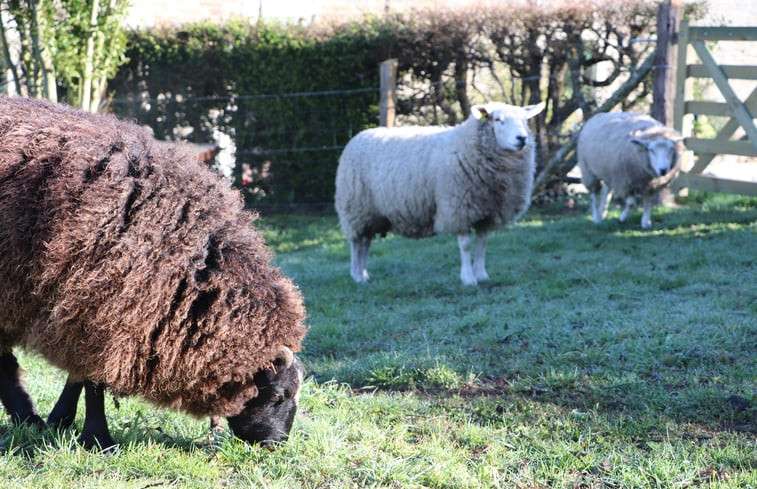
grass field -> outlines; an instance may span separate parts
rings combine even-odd
[[[277,252],[277,263],[300,285],[308,307],[310,329],[301,356],[309,371],[290,442],[273,452],[249,446],[225,434],[210,436],[206,421],[155,408],[137,399],[120,399],[118,409],[110,398],[106,404],[111,431],[121,450],[111,455],[86,452],[75,444],[76,434],[13,428],[5,416],[0,423],[0,486],[4,488],[326,488],[380,487],[397,488],[757,488],[757,199],[722,195],[697,195],[677,208],[656,208],[651,232],[639,230],[639,212],[623,225],[616,222],[617,208],[601,226],[591,223],[585,198],[532,210],[517,224],[491,236],[486,265],[492,280],[475,289],[460,286],[457,244],[451,235],[416,241],[390,236],[374,243],[368,263],[372,282],[363,286],[353,283],[348,274],[349,251],[334,216],[270,216],[260,222],[267,239]],[[36,356],[20,353],[30,391],[44,414],[50,410],[65,377]]]

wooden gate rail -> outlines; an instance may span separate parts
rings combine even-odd
[[[704,42],[709,41],[757,41],[757,27],[712,27],[690,26],[684,19],[680,25],[678,41],[678,59],[675,102],[674,107],[674,127],[683,134],[686,147],[697,154],[697,160],[688,172],[682,172],[675,184],[675,188],[694,188],[704,190],[757,195],[757,182],[730,180],[702,176],[702,173],[717,154],[730,154],[757,157],[757,131],[753,114],[757,114],[757,83],[748,97],[743,101],[738,97],[729,83],[730,79],[757,80],[757,66],[727,65],[718,65]],[[708,139],[687,135],[683,123],[685,114],[700,115],[729,116],[729,120],[713,139]],[[686,82],[687,78],[711,78],[724,98],[724,102],[686,100]],[[686,60],[689,44],[701,60],[701,64],[687,64]],[[746,134],[746,140],[732,140],[731,138],[740,126]]]

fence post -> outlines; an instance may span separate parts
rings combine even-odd
[[[657,20],[657,38],[653,70],[653,94],[652,117],[668,127],[673,127],[673,106],[675,98],[677,58],[678,25],[683,9],[681,0],[667,0],[660,3]],[[674,197],[671,191],[665,188],[658,197],[659,202],[671,203]]]
[[[691,124],[690,120],[685,117],[685,102],[689,97],[690,88],[687,82],[687,63],[689,44],[689,23],[687,19],[682,19],[679,24],[678,36],[676,79],[674,101],[674,123],[673,127],[683,135],[690,134]],[[677,195],[683,197],[688,196],[689,190],[686,184],[687,180],[685,173],[689,171],[693,166],[693,155],[691,151],[685,150],[681,156],[680,163],[682,172],[672,186]]]
[[[656,51],[653,69],[653,98],[652,117],[668,127],[673,127],[673,106],[675,95],[675,88],[677,57],[678,24],[682,11],[682,5],[681,0],[666,0],[660,4],[657,21],[657,36]]]
[[[396,80],[397,76],[398,60],[393,58],[385,61],[381,63],[380,68],[380,125],[386,127],[390,127],[394,126],[396,101]]]

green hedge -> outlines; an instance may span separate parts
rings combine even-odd
[[[386,58],[399,58],[399,124],[455,124],[470,113],[470,104],[490,98],[520,105],[547,99],[549,109],[535,121],[540,164],[561,145],[577,108],[588,115],[596,105],[594,87],[619,82],[653,50],[653,44],[632,42],[633,38],[650,37],[655,26],[656,2],[630,0],[622,2],[515,9],[508,5],[464,11],[438,10],[366,17],[342,23],[295,26],[265,22],[254,25],[242,20],[220,25],[205,23],[170,29],[131,32],[128,53],[129,61],[111,83],[114,112],[151,126],[158,138],[210,142],[214,126],[235,139],[238,159],[233,176],[236,185],[243,185],[249,201],[257,205],[274,204],[330,203],[333,197],[333,178],[341,149],[356,132],[378,124],[378,66]],[[589,78],[591,67],[602,62],[614,67],[605,81]],[[645,83],[623,107],[645,100],[650,88]]]
[[[234,174],[235,183],[241,185],[243,164],[255,169],[255,181],[245,187],[248,199],[265,203],[298,203],[329,202],[333,194],[333,173],[341,148],[357,131],[374,124],[378,116],[377,66],[382,55],[368,46],[368,36],[363,36],[364,43],[354,44],[347,33],[324,40],[282,25],[247,26],[240,21],[225,25],[201,24],[186,27],[179,31],[132,32],[128,55],[130,60],[111,85],[117,99],[111,105],[116,113],[152,127],[158,139],[179,139],[183,134],[175,129],[191,127],[194,131],[185,139],[200,143],[211,142],[213,127],[233,136],[237,149],[237,163]]]

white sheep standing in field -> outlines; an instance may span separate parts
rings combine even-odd
[[[641,226],[645,230],[651,227],[651,211],[653,203],[659,192],[676,178],[680,169],[678,163],[682,146],[680,134],[648,116],[633,113],[620,112],[597,114],[589,119],[582,128],[577,144],[577,157],[583,183],[591,193],[592,216],[595,223],[601,222],[606,214],[606,207],[613,195],[625,201],[625,207],[619,217],[620,222],[625,221],[634,205],[641,199],[643,206]]]
[[[543,111],[544,103],[522,107],[493,102],[472,107],[472,114],[465,122],[453,127],[415,127],[375,128],[362,131],[349,142],[341,156],[336,178],[335,205],[343,232],[351,244],[351,275],[356,282],[366,282],[369,277],[366,268],[367,256],[371,241],[376,234],[385,235],[390,231],[406,237],[421,238],[440,233],[455,233],[458,238],[461,260],[460,277],[464,285],[474,285],[489,278],[485,268],[485,252],[488,234],[491,230],[514,220],[524,213],[530,202],[535,167],[533,139],[526,121]],[[475,255],[471,266],[473,231],[476,237]]]

